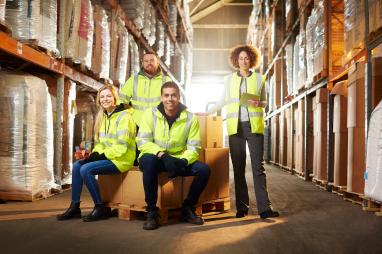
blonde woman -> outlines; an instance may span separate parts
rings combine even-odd
[[[245,176],[246,160],[246,144],[248,143],[250,154],[255,192],[258,212],[262,219],[279,216],[278,212],[272,210],[270,203],[266,186],[266,174],[263,166],[264,120],[264,109],[267,104],[264,76],[259,73],[250,71],[258,66],[260,59],[260,53],[256,47],[249,45],[240,45],[233,48],[230,53],[229,60],[231,65],[236,71],[225,78],[225,83],[224,94],[221,100],[211,109],[206,114],[210,114],[219,110],[224,106],[226,109],[226,121],[229,138],[229,145],[234,174],[236,205],[237,212],[235,217],[239,218],[247,216],[249,208],[249,201],[248,190]]]
[[[93,211],[89,214],[82,217],[83,221],[89,222],[104,219],[110,218],[110,208],[105,206],[102,202],[99,189],[95,175],[116,174],[129,170],[132,166],[135,158],[136,150],[135,140],[136,132],[136,127],[129,110],[124,108],[123,104],[117,105],[118,97],[118,93],[115,87],[110,85],[104,85],[98,92],[96,102],[100,109],[95,122],[95,146],[90,155],[87,159],[80,160],[74,163],[72,175],[72,199],[70,207],[64,213],[57,216],[57,220],[66,220],[74,218],[81,218],[80,199],[83,184],[85,184],[89,191],[95,205]]]

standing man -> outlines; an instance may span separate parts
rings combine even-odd
[[[137,144],[140,151],[139,162],[140,168],[143,172],[143,181],[148,214],[147,219],[142,228],[149,231],[158,227],[158,209],[156,205],[157,201],[158,180],[157,176],[159,172],[167,171],[169,178],[173,178],[177,176],[195,176],[190,188],[188,195],[184,201],[182,207],[182,215],[184,220],[190,223],[200,225],[204,223],[203,219],[195,214],[195,206],[197,203],[200,195],[206,186],[210,175],[210,168],[205,164],[198,161],[199,152],[201,148],[199,123],[196,117],[191,113],[186,110],[186,106],[180,103],[180,94],[179,87],[173,82],[166,82],[161,89],[161,102],[158,106],[145,111],[140,124],[140,128],[137,137]]]
[[[172,81],[169,77],[163,74],[161,69],[159,65],[159,61],[156,55],[152,52],[148,52],[143,55],[142,60],[142,68],[138,74],[130,77],[122,88],[120,92],[120,98],[121,102],[127,104],[131,104],[134,110],[133,115],[133,119],[139,128],[142,116],[145,110],[157,106],[160,102],[160,96],[161,86],[167,81]]]

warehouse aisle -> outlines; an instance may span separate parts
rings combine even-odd
[[[253,215],[243,219],[235,219],[233,213],[208,217],[206,225],[197,227],[182,223],[177,223],[162,227],[155,231],[141,231],[143,221],[121,221],[116,218],[94,223],[84,223],[78,220],[63,222],[56,221],[53,215],[65,208],[70,198],[70,191],[46,200],[30,203],[16,203],[0,204],[0,241],[2,253],[139,253],[305,253],[381,253],[382,218],[362,211],[360,206],[343,201],[336,195],[319,189],[313,185],[267,164],[269,192],[275,209],[281,211],[281,218],[263,221]],[[83,206],[90,208],[91,204],[88,194]],[[251,196],[253,199],[253,189],[250,183]]]

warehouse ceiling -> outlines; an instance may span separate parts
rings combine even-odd
[[[228,63],[228,54],[230,49],[236,45],[241,44],[245,44],[247,35],[247,30],[249,22],[249,18],[253,7],[251,0],[190,0],[189,3],[190,14],[194,32],[193,41],[193,68],[191,86],[188,90],[191,97],[202,94],[212,95],[205,99],[198,96],[199,100],[191,105],[191,109],[197,111],[205,109],[206,103],[216,101],[220,93],[218,90],[223,87],[223,77],[232,71]],[[193,106],[201,107],[195,109]],[[213,91],[212,94],[209,90]]]

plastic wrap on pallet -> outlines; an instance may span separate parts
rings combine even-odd
[[[115,81],[119,81],[119,76],[118,76],[120,72],[119,70],[121,66],[120,65],[122,49],[121,46],[123,43],[124,38],[127,36],[127,30],[126,30],[124,21],[118,16],[113,14],[113,18],[111,24],[111,53],[110,74],[110,78]]]
[[[292,44],[288,44],[285,48],[286,67],[287,81],[287,91],[288,95],[294,94],[293,93],[293,46]]]
[[[65,57],[73,59],[73,62],[80,64],[84,64],[87,68],[91,69],[91,65],[93,42],[94,23],[93,18],[93,8],[89,0],[85,0],[77,1],[68,0],[66,3],[66,12],[67,14],[65,24],[66,29],[65,34],[66,41],[65,50]]]
[[[110,64],[110,31],[109,27],[108,16],[104,8],[99,5],[95,5],[94,10],[94,46],[93,51],[92,66],[91,68],[94,73],[99,74],[99,78],[107,79],[109,78]]]
[[[316,13],[316,23],[314,27],[314,52],[313,57],[314,61],[313,74],[314,76],[318,74],[322,71],[323,67],[323,52],[325,40],[324,20],[323,13],[323,3],[321,0],[317,5],[315,15]]]
[[[354,0],[344,0],[344,23],[345,39],[344,38],[345,45],[345,59],[348,60],[353,57],[356,52],[353,50],[357,51],[363,49],[364,45],[365,29],[365,20],[364,1]]]
[[[156,24],[157,25],[156,34],[156,46],[155,44],[156,51],[158,56],[161,57],[164,55],[165,49],[165,28],[163,22],[158,20]]]
[[[63,137],[66,139],[66,143],[68,148],[67,153],[67,161],[66,159],[67,164],[63,164],[63,169],[61,181],[61,185],[71,184],[72,178],[71,179],[72,174],[73,156],[74,149],[73,148],[74,126],[74,122],[75,116],[77,112],[76,103],[76,84],[70,80],[68,80],[69,88],[69,93],[66,98],[68,107],[68,112],[66,124],[67,130],[67,135]]]
[[[292,0],[286,0],[285,3],[285,18],[287,18],[289,13],[291,10],[291,4]]]
[[[120,83],[118,84],[123,84],[126,80],[126,72],[128,56],[129,46],[128,33],[127,29],[123,26],[124,27],[120,27],[120,40],[118,50],[117,58],[118,63],[116,66],[117,70],[116,71],[116,75],[115,79]]]
[[[135,41],[133,36],[129,34],[129,42],[131,58],[131,71],[130,75],[133,75],[138,74],[138,73],[140,69],[140,61],[139,50],[138,46]]]
[[[314,72],[313,65],[314,67],[314,50],[315,32],[315,28],[317,17],[316,13],[317,9],[313,9],[311,15],[308,19],[306,26],[306,58],[307,64],[306,62],[307,70],[307,83],[311,83],[313,82]]]
[[[12,29],[12,36],[18,39],[25,40],[30,40],[32,39],[37,40],[41,40],[41,15],[40,0],[15,0],[13,1],[7,1],[6,4],[5,20],[11,25]]]
[[[154,8],[151,8],[151,23],[150,30],[151,28],[150,34],[150,38],[149,36],[148,42],[151,46],[154,45],[156,38],[156,23],[157,21],[156,12]]]
[[[177,29],[177,17],[178,13],[177,10],[177,6],[175,4],[171,3],[169,5],[169,24],[170,28],[175,35],[176,35]]]
[[[146,7],[145,15],[144,26],[142,30],[142,33],[148,42],[151,47],[155,42],[155,38],[156,22],[156,16],[154,7],[150,4],[147,4],[147,9]]]
[[[165,48],[164,63],[168,66],[170,66],[171,62],[172,44],[170,38],[167,36],[166,35]]]
[[[299,41],[300,35],[297,35],[296,38],[293,51],[293,79],[292,94],[297,94],[298,89],[299,85],[299,81],[298,76],[300,66],[299,64],[299,60],[300,54],[299,56],[300,50]]]
[[[307,70],[306,65],[307,65],[306,58],[306,35],[305,30],[301,29],[300,28],[300,32],[298,40],[299,44],[298,50],[299,48],[298,65],[299,65],[298,70],[298,75],[297,77],[300,83],[302,84],[306,84],[306,74]]]
[[[2,195],[13,196],[5,199],[27,200],[31,200],[36,197],[43,197],[49,194],[49,189],[57,187],[54,183],[53,162],[53,126],[52,105],[46,82],[36,77],[22,73],[18,73],[5,71],[0,71],[0,107],[2,114],[0,121],[1,132],[0,137],[2,144],[0,148],[0,199]]]
[[[0,21],[4,21],[5,19],[5,14],[6,0],[0,0]]]
[[[368,1],[369,15],[369,31],[372,32],[376,31],[380,28],[382,27],[382,0],[370,0]]]
[[[120,5],[126,14],[129,19],[133,19],[136,26],[139,30],[143,29],[144,27],[145,16],[146,12],[145,11],[147,7],[148,4],[152,5],[146,0],[129,0],[127,1],[122,1],[121,0]]]
[[[41,39],[39,42],[39,46],[40,46],[49,50],[55,53],[56,54],[58,54],[57,43],[57,1],[55,0],[41,0],[41,20],[42,24],[41,35]]]

